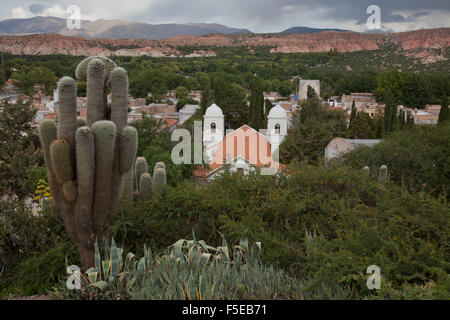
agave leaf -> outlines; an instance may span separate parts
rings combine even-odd
[[[108,289],[109,285],[106,281],[98,281],[92,284],[92,286],[94,286],[98,288],[103,292],[104,292]]]
[[[119,271],[120,260],[119,251],[115,243],[114,239],[112,239],[111,244],[110,252],[111,270],[111,275],[115,277],[120,270]]]
[[[98,272],[96,271],[86,271],[86,275],[87,273],[89,283],[92,284],[97,282]],[[92,267],[90,270],[93,269]]]
[[[212,254],[208,253],[202,253],[200,259],[200,265],[201,267],[205,265],[206,265],[210,258],[211,258]]]
[[[183,239],[179,240],[173,245],[174,251],[175,256],[177,259],[184,260],[184,257],[182,252],[182,248],[185,241],[186,240]]]
[[[107,279],[110,273],[111,263],[109,259],[108,260],[104,260],[102,261],[102,265],[103,279]]]
[[[133,253],[129,252],[126,257],[125,261],[125,265],[124,269],[127,270],[130,268],[132,261],[135,257],[135,255]]]
[[[144,273],[145,269],[145,259],[144,257],[140,259],[138,263],[137,269],[140,274]]]
[[[95,242],[95,257],[94,255],[95,262],[95,266],[96,270],[100,272],[100,277],[102,277],[102,271],[101,256],[99,251],[97,239]]]
[[[248,239],[245,237],[241,239],[239,245],[242,249],[243,247],[244,252],[249,252],[249,246]]]

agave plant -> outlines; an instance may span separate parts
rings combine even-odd
[[[245,266],[249,264],[257,264],[259,261],[259,253],[261,249],[261,242],[250,243],[248,239],[244,237],[240,240],[239,245],[235,245],[233,248],[229,247],[225,238],[222,234],[222,246],[214,247],[208,245],[202,240],[196,240],[195,234],[193,231],[193,240],[187,240],[183,239],[179,240],[169,248],[163,258],[166,259],[175,259],[178,263],[185,264],[194,264],[202,267],[212,260],[220,261],[226,264],[239,266]]]
[[[134,253],[129,252],[124,259],[122,248],[118,248],[113,238],[110,245],[105,241],[102,241],[101,250],[96,242],[95,246],[95,266],[88,269],[85,273],[81,274],[81,292],[67,289],[65,283],[53,292],[51,292],[52,297],[57,299],[68,298],[87,297],[90,299],[127,299],[130,294],[130,290],[139,278],[143,276],[153,261],[153,256],[150,248],[144,247],[144,256],[138,260]],[[66,269],[68,264],[66,260]]]

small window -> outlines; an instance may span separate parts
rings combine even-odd
[[[211,123],[211,132],[214,133],[216,132],[216,124],[215,123]]]
[[[276,134],[280,134],[280,124],[276,124],[275,127],[275,132]]]

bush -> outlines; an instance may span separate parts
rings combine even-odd
[[[44,293],[56,281],[58,276],[64,273],[64,260],[67,255],[75,260],[76,254],[75,246],[69,239],[65,232],[61,219],[51,207],[39,214],[33,214],[29,206],[20,201],[12,200],[0,200],[0,294],[10,293],[33,294]]]
[[[330,285],[351,285],[368,294],[365,284],[367,266],[377,264],[381,269],[383,277],[396,288],[405,283],[422,284],[429,280],[435,280],[440,272],[448,273],[450,259],[448,246],[450,233],[448,219],[449,208],[445,197],[436,199],[422,192],[409,193],[389,181],[380,184],[375,178],[366,178],[360,170],[342,167],[332,169],[321,167],[290,167],[291,176],[270,176],[225,174],[206,186],[198,187],[191,183],[186,182],[174,188],[169,187],[164,196],[155,196],[147,202],[139,204],[134,208],[123,206],[115,224],[114,235],[125,247],[139,250],[136,244],[150,241],[153,248],[160,250],[167,243],[174,242],[178,236],[187,237],[193,228],[198,236],[215,245],[214,239],[219,231],[223,232],[233,243],[243,236],[261,240],[265,248],[261,255],[263,262],[286,270],[292,275],[303,279],[314,278]]]
[[[442,193],[450,194],[447,189],[450,184],[450,121],[436,126],[428,125],[414,126],[413,128],[396,132],[384,138],[382,142],[372,147],[362,147],[345,155],[337,161],[341,161],[346,165],[359,169],[367,165],[371,168],[372,175],[377,175],[380,165],[387,165],[391,179],[399,185],[405,185],[408,189],[417,191],[424,190],[436,196]]]

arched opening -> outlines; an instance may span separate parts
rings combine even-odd
[[[280,124],[276,124],[275,127],[275,132],[276,134],[280,134]]]
[[[214,123],[211,123],[211,133],[215,133],[216,131],[216,123],[212,122]]]

